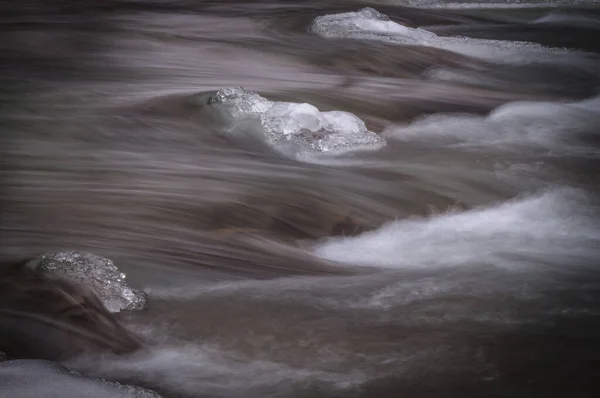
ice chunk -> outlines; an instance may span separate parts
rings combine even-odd
[[[368,7],[362,9],[357,12],[352,12],[320,16],[315,19],[311,27],[311,31],[322,36],[329,37],[352,37],[362,39],[371,39],[377,37],[390,41],[407,44],[415,44],[438,37],[433,33],[419,28],[409,28],[393,21],[385,15],[380,13],[372,8]]]
[[[123,385],[118,383],[101,380],[88,379],[81,377],[56,363],[39,360],[14,360],[0,364],[0,398],[72,397],[105,398],[160,398],[160,395],[155,392],[135,386]]]
[[[376,134],[368,131],[363,121],[351,113],[339,111],[321,112],[321,126],[320,130],[308,133],[311,140],[310,144],[313,149],[318,152],[342,152],[362,148],[380,148],[385,145],[385,141]],[[301,138],[306,139],[307,133],[300,133]]]
[[[242,87],[236,87],[234,88],[225,88],[218,91],[209,101],[209,105],[220,105],[230,113],[230,116],[236,119],[245,116],[258,115],[268,110],[273,104],[272,102],[254,92],[247,91]]]
[[[130,310],[143,309],[147,304],[146,295],[129,287],[125,281],[126,277],[114,264],[111,260],[91,253],[70,252],[46,253],[29,266],[31,266],[48,275],[61,277],[74,282],[84,284],[91,288],[110,312],[118,312],[124,310]]]
[[[312,23],[309,31],[326,38],[344,38],[381,41],[396,44],[425,46],[445,49],[450,51],[496,62],[510,63],[551,62],[556,62],[556,54],[560,54],[570,51],[566,49],[550,49],[536,43],[524,42],[514,42],[502,40],[477,39],[461,37],[438,36],[434,33],[420,28],[410,28],[390,20],[386,15],[380,13],[372,8],[364,8],[356,12],[351,12],[319,16]]]
[[[219,110],[224,116],[225,121],[231,125],[233,130],[245,120],[256,119],[261,130],[262,137],[269,146],[289,154],[309,153],[321,153],[336,154],[358,150],[376,150],[386,145],[385,140],[375,133],[368,131],[363,121],[351,113],[339,111],[322,112],[314,106],[306,103],[278,102],[272,102],[257,94],[238,87],[231,89],[221,89],[209,102],[210,106]]]
[[[322,127],[320,112],[315,106],[304,103],[299,103],[280,102],[274,104],[268,111],[261,115],[261,119],[270,140],[275,143],[283,139],[291,139],[303,130],[312,131],[319,131]]]

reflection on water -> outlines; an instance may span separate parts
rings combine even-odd
[[[150,309],[118,315],[123,324],[148,340],[148,348],[130,357],[74,359],[66,365],[87,375],[142,385],[169,397],[364,397],[432,396],[587,397],[598,387],[593,361],[598,361],[599,274],[597,173],[600,69],[595,38],[600,28],[598,11],[569,8],[496,8],[493,13],[474,8],[408,8],[388,2],[374,7],[395,23],[436,33],[436,43],[396,43],[387,32],[337,30],[335,37],[321,37],[309,29],[315,17],[359,11],[365,4],[329,1],[200,1],[83,3],[69,7],[54,2],[13,9],[4,20],[2,49],[4,133],[2,137],[1,256],[5,258],[62,250],[88,250],[113,259],[135,286],[149,292]],[[241,86],[272,101],[306,102],[325,112],[341,109],[363,119],[367,129],[386,137],[387,146],[374,151],[348,153],[308,162],[284,156],[264,145],[246,145],[231,137],[204,100],[220,89]]]

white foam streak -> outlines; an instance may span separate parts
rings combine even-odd
[[[501,2],[497,0],[464,0],[460,1],[450,0],[407,0],[407,5],[416,6],[423,8],[461,9],[489,9],[512,8],[546,8],[562,6],[566,5],[571,6],[575,4],[581,5],[598,3],[598,0],[514,0],[505,0]]]
[[[11,360],[0,365],[0,397],[5,398],[74,397],[99,398],[160,398],[160,395],[148,390],[133,386],[123,385],[117,383],[101,380],[85,379],[52,362],[40,360]]]
[[[165,347],[150,349],[144,353],[128,358],[107,358],[99,362],[95,361],[89,362],[84,358],[70,362],[69,366],[86,373],[99,377],[113,379],[132,379],[153,385],[160,385],[168,390],[187,395],[196,396],[200,391],[202,396],[253,396],[253,393],[266,397],[292,391],[298,387],[314,381],[326,383],[334,388],[343,389],[348,388],[364,381],[359,374],[336,374],[315,370],[293,368],[285,364],[256,360],[250,360],[229,354],[217,347],[205,345],[186,344],[173,347]],[[277,384],[277,393],[272,389]]]
[[[600,123],[600,96],[586,101],[571,103],[529,102],[510,103],[497,108],[486,117],[470,115],[434,115],[418,120],[407,126],[391,128],[383,133],[385,137],[407,142],[425,142],[429,144],[468,149],[486,149],[515,151],[531,150],[540,151],[554,155],[567,155],[596,156],[600,155],[600,150],[582,139],[599,138],[597,127]]]
[[[447,214],[428,219],[413,219],[391,222],[377,230],[352,238],[335,238],[320,244],[314,250],[315,255],[327,260],[350,264],[392,268],[429,268],[481,264],[511,269],[532,268],[555,264],[573,264],[600,259],[597,247],[600,247],[600,233],[592,216],[594,209],[587,204],[587,199],[582,193],[569,189],[548,191],[542,195],[506,203],[493,207],[468,211],[463,213]]]

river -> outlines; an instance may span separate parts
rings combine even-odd
[[[120,322],[150,343],[141,353],[115,358],[76,358],[65,365],[87,376],[140,385],[168,397],[292,397],[593,397],[599,392],[600,336],[600,129],[600,10],[594,2],[376,1],[115,1],[100,2],[24,2],[3,15],[2,68],[3,84],[0,253],[3,258],[60,250],[87,250],[113,259],[134,286],[149,293],[148,310],[118,314]],[[208,101],[219,89],[239,87],[272,101],[313,104],[320,111],[352,112],[386,143],[382,148],[313,157],[278,150],[257,141],[255,125],[225,128]]]

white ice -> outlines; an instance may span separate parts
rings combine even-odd
[[[63,278],[88,286],[98,297],[107,309],[111,312],[118,312],[125,310],[143,309],[148,303],[144,293],[134,290],[127,284],[125,274],[118,269],[111,260],[91,253],[69,252],[45,253],[29,265],[38,269],[42,272],[51,276]]]
[[[380,13],[373,8],[367,7],[356,12],[352,12],[320,16],[316,18],[311,27],[311,31],[325,37],[352,37],[362,39],[374,39],[378,38],[405,44],[417,44],[437,37],[434,33],[421,29],[409,28],[400,24],[390,20],[386,15]]]
[[[58,364],[52,362],[39,360],[12,360],[0,364],[0,398],[54,398],[75,397],[98,398],[160,398],[159,394],[138,387],[123,385],[117,383],[100,380],[86,379],[75,374]]]
[[[215,109],[231,135],[235,136],[240,129],[258,127],[259,138],[271,147],[291,156],[306,154],[330,154],[335,155],[358,150],[377,150],[386,145],[385,140],[367,129],[363,121],[354,114],[341,111],[322,112],[314,106],[306,103],[272,102],[254,92],[248,91],[240,87],[219,90],[209,101],[211,108]]]
[[[380,13],[372,8],[368,7],[355,12],[324,15],[316,18],[310,28],[313,33],[328,38],[344,38],[381,41],[398,44],[427,46],[440,48],[462,54],[502,63],[519,63],[540,62],[544,56],[550,61],[558,55],[569,51],[564,49],[552,49],[544,47],[536,43],[522,42],[513,42],[501,40],[474,39],[462,37],[442,37],[423,29],[417,28],[410,28],[390,20],[386,15]]]

